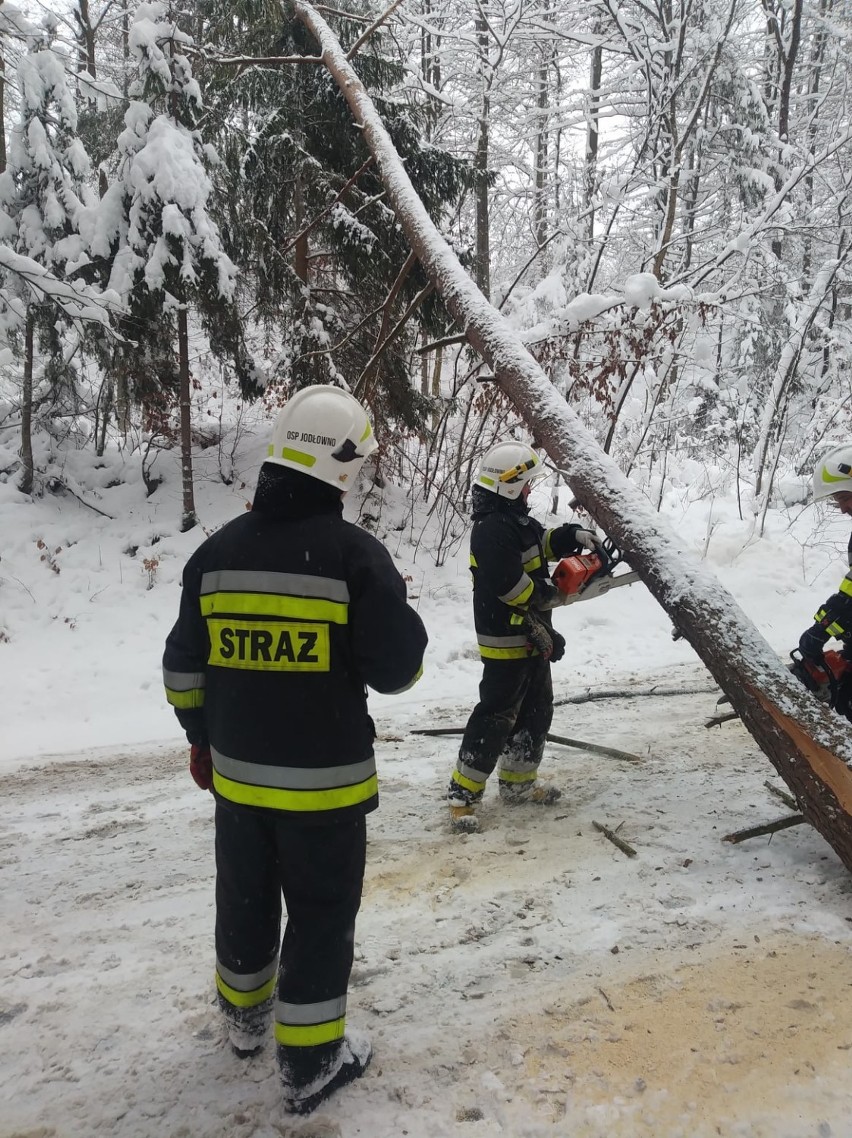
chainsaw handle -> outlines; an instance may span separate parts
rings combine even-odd
[[[602,573],[605,574],[610,574],[615,567],[622,561],[622,556],[621,552],[612,539],[608,537],[603,539],[601,544],[597,551],[601,556],[604,563]]]

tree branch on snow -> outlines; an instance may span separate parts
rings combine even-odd
[[[774,833],[782,830],[800,825],[808,821],[803,814],[794,814],[768,823],[733,832],[723,836],[722,841],[734,844],[756,837]]]

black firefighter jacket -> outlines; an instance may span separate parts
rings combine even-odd
[[[550,611],[559,596],[548,572],[548,562],[578,553],[581,548],[574,535],[581,527],[570,523],[547,530],[529,514],[523,499],[505,499],[476,486],[473,492],[473,525],[470,542],[470,560],[474,591],[474,619],[480,653],[483,658],[501,660],[525,658],[530,654],[522,627],[526,611],[531,608],[538,611],[546,623],[550,624]]]
[[[422,621],[406,601],[406,586],[382,543],[342,518],[341,493],[317,480],[273,464],[263,465],[252,510],[230,522],[200,545],[185,567],[179,617],[167,639],[163,661],[165,689],[190,742],[211,745],[215,795],[235,803],[284,811],[299,821],[314,822],[373,810],[378,805],[373,723],[368,714],[365,684],[382,693],[402,692],[419,678],[427,637]]]
[[[851,567],[840,583],[838,591],[830,597],[820,608],[814,616],[815,624],[800,639],[800,648],[804,655],[820,659],[824,645],[831,637],[843,641],[843,654],[852,660],[852,536],[848,548],[848,561]]]

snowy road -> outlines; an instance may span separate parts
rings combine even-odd
[[[182,748],[171,746],[43,760],[8,777],[0,841],[4,915],[0,1045],[3,1106],[0,1138],[273,1138],[509,1136],[513,1138],[703,1138],[718,1134],[754,1138],[851,1138],[852,1094],[848,1075],[852,1037],[852,882],[829,847],[806,826],[732,847],[722,834],[782,815],[786,809],[762,784],[781,782],[738,723],[708,733],[702,722],[714,710],[711,694],[618,700],[557,708],[553,731],[640,753],[640,767],[553,746],[544,769],[565,793],[553,811],[503,807],[489,788],[482,835],[453,838],[440,803],[456,741],[410,735],[412,709],[378,717],[382,807],[370,820],[368,872],[349,1007],[350,1022],[371,1032],[376,1054],[370,1074],[309,1120],[292,1122],[280,1113],[271,1049],[243,1064],[223,1046],[212,987],[212,801],[189,780]],[[630,860],[593,828],[593,820],[609,825],[638,851]],[[461,724],[464,708],[428,708],[430,726]],[[703,681],[698,667],[680,681]]]

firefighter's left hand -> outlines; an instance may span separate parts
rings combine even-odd
[[[601,548],[603,544],[603,539],[595,532],[591,530],[578,527],[574,533],[574,540],[583,548],[590,551],[595,551]]]

